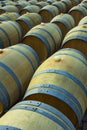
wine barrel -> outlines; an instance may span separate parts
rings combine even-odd
[[[79,4],[80,2],[80,0],[70,0],[72,4],[72,6],[75,6]]]
[[[2,14],[6,12],[18,12],[18,10],[16,6],[10,5],[6,5],[8,6],[4,6],[0,8],[0,14]]]
[[[19,13],[24,7],[26,7],[28,5],[32,5],[30,4],[22,1],[17,3],[16,4],[15,6],[18,8]]]
[[[8,12],[1,14],[0,17],[0,21],[9,21],[10,19],[7,14]]]
[[[67,13],[69,10],[70,9],[72,8],[72,4],[70,0],[61,0],[61,2],[65,4],[67,9]]]
[[[41,2],[38,2],[35,4],[41,8],[45,7],[44,6],[48,5],[48,3],[43,1],[39,1]]]
[[[30,29],[39,24],[43,21],[42,20],[41,16],[37,13],[27,13],[19,17],[16,21],[17,22],[22,26],[23,30],[23,35],[25,35]]]
[[[20,17],[20,14],[15,12],[8,12],[7,14],[10,20],[14,21],[15,20],[19,17]]]
[[[11,21],[15,20],[20,16],[19,13],[13,12],[7,12],[0,15],[0,21],[6,21],[13,20]]]
[[[46,0],[48,4],[52,5],[53,2],[55,2],[55,0]],[[59,1],[60,0],[58,0],[58,1]]]
[[[70,48],[74,48],[81,51],[82,52],[87,56],[87,25],[86,24],[84,25],[80,25],[75,27],[69,31],[66,35],[63,40],[61,48],[62,47],[63,48],[68,48],[66,47]]]
[[[42,62],[48,57],[54,53],[54,52],[60,48],[61,41],[62,39],[62,35],[61,31],[59,27],[53,23],[43,23],[41,24],[40,24],[32,28],[24,37],[22,41],[22,43],[26,44],[30,46],[34,49],[35,49],[35,50],[39,56],[40,57],[40,61]]]
[[[85,18],[82,18],[78,24],[79,25],[85,25],[83,26],[87,25],[87,16],[83,17]]]
[[[37,0],[29,0],[28,3],[32,5],[34,5],[39,1]]]
[[[52,5],[57,7],[59,11],[59,13],[66,13],[67,9],[66,10],[66,6],[63,2],[59,1],[60,2],[57,1],[55,2],[53,2]]]
[[[71,121],[75,127],[76,128],[78,127],[80,123],[85,111],[87,107],[87,84],[86,80],[87,74],[87,58],[79,51],[74,49],[70,49],[70,48],[68,49],[62,49],[57,52],[50,57],[41,64],[36,71],[33,76],[31,80],[27,90],[24,96],[24,100],[35,100],[43,102],[48,104],[54,107],[59,110],[67,116]]]
[[[75,20],[76,25],[78,25],[79,21],[84,17],[87,15],[87,9],[79,5],[77,6],[75,6],[69,10],[69,14],[71,14]]]
[[[31,13],[38,13],[40,11],[40,7],[36,5],[30,5],[32,6],[27,6],[20,11],[21,16],[22,15],[28,12]]]
[[[87,3],[81,2],[79,5],[87,9]]]
[[[0,48],[3,48],[16,44],[22,40],[22,35],[23,35],[21,26],[16,22],[14,21],[3,21],[5,22],[1,22],[0,25]]]
[[[0,50],[0,115],[4,113],[6,111],[14,104],[22,98],[27,88],[31,78],[34,72],[39,65],[39,59],[37,53],[30,47],[26,45],[22,44],[17,44],[19,45],[15,45],[11,47],[10,47]]]
[[[43,22],[45,22],[46,23],[51,21],[53,17],[59,14],[59,12],[58,8],[52,5],[48,5],[40,9],[39,14],[41,15]]]
[[[75,22],[73,17],[67,13],[68,14],[65,14],[61,13],[61,14],[54,17],[51,21],[51,22],[56,24],[61,30],[63,37],[65,37],[66,33],[71,29],[74,27],[75,27]]]
[[[62,113],[58,110],[51,106],[41,102],[35,101],[29,100],[31,101],[23,101],[17,104],[11,109],[2,117],[1,116],[0,123],[0,130],[2,129],[2,130],[6,129],[10,130],[8,129],[15,130],[49,130],[47,129],[54,130],[75,130],[74,126],[73,125],[69,119]]]

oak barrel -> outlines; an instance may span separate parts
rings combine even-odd
[[[87,15],[87,9],[82,6],[78,5],[73,7],[69,10],[69,15],[70,13],[73,17],[75,21],[76,25],[78,25],[79,21],[84,17]]]
[[[58,8],[52,5],[48,5],[44,6],[44,7],[40,9],[39,14],[41,15],[43,22],[45,22],[46,23],[51,21],[53,17],[54,17],[59,14],[59,12]]]
[[[41,101],[50,105],[61,111],[63,113],[69,118],[76,128],[78,127],[80,123],[85,111],[87,107],[87,84],[86,80],[87,74],[87,58],[84,54],[77,50],[69,48],[70,49],[65,48],[67,49],[62,49],[57,52],[50,57],[41,64],[36,71],[33,76],[31,80],[27,90],[24,96],[24,100],[34,100]]]
[[[43,21],[42,20],[41,16],[37,13],[27,13],[19,17],[16,21],[17,22],[22,26],[23,30],[23,35],[25,35],[30,29],[39,24]]]
[[[70,0],[61,0],[61,2],[65,4],[67,9],[67,13],[71,7],[72,9],[72,4]]]
[[[7,12],[0,15],[0,21],[6,21],[13,20],[11,21],[15,20],[20,16],[19,13],[13,12]]]
[[[21,99],[24,94],[26,89],[27,89],[29,82],[36,69],[39,65],[40,63],[39,58],[36,52],[30,47],[26,45],[20,43],[20,44],[15,45],[8,48],[2,49],[0,51],[0,115],[4,112],[6,111],[13,105],[18,101]]]
[[[21,26],[15,21],[4,21],[0,23],[0,48],[3,48],[16,44],[22,40],[23,32]]]
[[[59,13],[66,13],[67,9],[65,4],[63,2],[59,1],[60,2],[57,1],[55,2],[53,2],[52,5],[57,7],[59,11]]]
[[[48,3],[44,1],[39,1],[41,2],[37,2],[36,5],[40,7],[41,8],[42,8],[47,5],[48,5]]]
[[[30,5],[32,6],[27,6],[20,11],[21,16],[22,15],[28,12],[31,13],[38,13],[40,11],[40,7],[36,5]]]
[[[60,28],[63,35],[63,37],[65,37],[66,33],[75,26],[75,22],[73,17],[67,13],[68,14],[64,14],[62,12],[61,14],[54,17],[51,21],[53,23],[54,23]]]
[[[87,56],[87,24],[83,25],[80,25],[75,27],[68,32],[64,38],[62,44],[62,48],[74,48],[81,51],[82,52]]]
[[[79,25],[85,25],[83,26],[87,25],[87,16],[86,16],[80,20],[78,24]]]
[[[58,110],[51,106],[41,102],[37,101],[33,101],[29,100],[31,101],[23,101],[17,104],[4,115],[0,120],[0,130],[2,129],[2,130],[6,129],[11,130],[9,129],[14,130],[49,130],[47,129],[52,130],[75,130],[74,126],[73,125],[69,119],[62,113]]]
[[[62,35],[61,31],[59,27],[53,23],[42,23],[32,28],[24,37],[22,41],[23,43],[28,45],[32,47],[36,51],[40,58],[41,62],[45,60],[45,59],[51,55],[57,50],[60,48],[61,41],[62,39]]]
[[[0,14],[2,14],[6,12],[18,12],[18,10],[16,6],[12,5],[7,5],[0,8]]]

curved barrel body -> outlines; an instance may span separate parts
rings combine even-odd
[[[41,61],[43,61],[48,57],[54,53],[54,52],[60,48],[61,41],[62,37],[62,35],[61,31],[59,27],[53,23],[43,23],[41,24],[40,24],[32,28],[24,37],[22,42],[25,44],[29,45],[30,46],[34,49],[35,49],[39,56]]]
[[[8,129],[15,130],[49,130],[47,129],[54,130],[75,130],[74,126],[73,125],[69,119],[62,113],[53,107],[44,103],[36,101],[31,101],[32,100],[28,101],[24,101],[17,104],[8,112],[0,119],[0,130]],[[20,123],[21,122],[23,123]]]
[[[6,111],[14,104],[19,100],[21,99],[25,92],[27,88],[31,78],[34,73],[36,69],[39,65],[39,59],[37,53],[30,47],[26,45],[22,44],[20,44],[7,48],[0,50],[0,114],[1,114]]]
[[[34,74],[26,92],[24,96],[24,100],[34,100],[41,101],[50,105],[61,111],[63,113],[69,118],[74,125],[76,127],[77,127],[81,120],[87,107],[87,84],[86,80],[87,74],[87,58],[79,51],[74,49],[70,49],[62,49],[54,54],[50,57],[44,62],[40,65]]]

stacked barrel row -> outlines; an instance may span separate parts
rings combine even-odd
[[[59,51],[55,53],[41,64],[36,71],[33,76],[31,80],[27,90],[24,96],[23,100],[28,100],[20,102],[10,109],[5,115],[1,117],[0,122],[0,128],[3,129],[11,129],[38,130],[42,130],[46,129],[48,130],[48,128],[56,130],[56,129],[61,130],[73,130],[78,129],[78,127],[82,118],[87,107],[87,94],[86,79],[84,79],[87,75],[87,58],[79,51],[74,49],[66,48],[67,49],[62,49]],[[78,74],[80,73],[81,75]],[[80,94],[81,96],[78,95]]]
[[[35,13],[33,12],[39,12],[40,14],[43,18],[44,20],[44,15],[46,15],[45,17],[46,17],[48,12],[48,18],[49,16],[52,17],[62,12],[63,14],[63,12],[67,12],[70,8],[80,3],[80,0],[68,1],[62,0],[60,1],[54,1],[50,4],[46,1],[47,2],[40,1],[42,2],[32,1],[28,1],[30,2],[24,1],[20,2],[20,1],[11,5],[9,5],[9,2],[7,5],[0,8],[0,14],[4,13],[5,12],[20,12],[18,13],[23,14],[27,12],[31,13],[31,12]],[[45,14],[44,12],[45,10]]]
[[[62,44],[62,46],[60,47],[64,48],[68,48],[66,47],[73,48],[74,48],[81,51],[82,52],[87,56],[87,49],[86,51],[87,44],[86,46],[87,38],[87,33],[86,35],[87,29],[87,15],[81,18],[80,16],[78,20],[77,16],[76,19],[73,15],[74,19],[78,22],[76,22],[77,24],[75,25],[78,25],[69,31],[68,32],[64,38]],[[87,1],[84,2],[83,0],[82,4],[84,9],[84,6],[87,7]],[[79,9],[81,9],[81,5],[77,5],[79,6]],[[85,12],[81,10],[80,12],[83,13],[81,12]]]
[[[77,50],[68,48],[59,50],[63,45],[63,38],[65,39],[68,34],[69,30],[71,31],[76,25],[75,17],[69,14],[61,14],[55,17],[59,17],[57,22],[54,18],[48,23],[42,23],[34,27],[27,33],[28,30],[25,30],[24,36],[21,44],[20,44],[1,50],[1,68],[3,75],[1,75],[1,82],[3,86],[1,99],[1,112],[5,111],[11,107],[15,103],[24,96],[22,100],[26,100],[21,102],[20,102],[10,109],[5,115],[1,117],[0,122],[0,130],[9,129],[15,130],[13,129],[22,130],[42,130],[46,129],[55,130],[73,130],[78,129],[78,127],[84,114],[87,107],[87,85],[86,81],[87,71],[87,59],[84,54]],[[21,29],[25,29],[24,25]],[[64,18],[65,22],[62,22]],[[43,63],[40,66],[40,62]],[[86,13],[83,17],[87,15]],[[34,73],[35,69],[37,71]],[[9,74],[5,77],[3,76]],[[14,89],[11,89],[11,85],[12,87]],[[69,27],[67,24],[68,21]],[[60,50],[57,52],[55,51]],[[27,14],[30,15],[32,14]]]
[[[14,45],[22,41],[23,37],[26,33],[30,29],[36,25],[40,24],[42,20],[39,14],[35,13],[28,13],[26,14],[25,14],[17,19],[17,21],[11,21],[13,20],[6,21],[2,21],[0,24],[0,37],[1,41],[0,44],[0,48],[4,48],[9,46]],[[8,14],[7,12],[8,18],[9,16],[10,14],[11,16],[11,12],[9,15]],[[36,19],[36,21],[35,21],[32,19]]]
[[[17,20],[14,22],[11,21],[7,22],[1,22],[1,24],[0,24],[2,29],[1,34],[1,40],[4,39],[6,40],[1,42],[3,43],[2,44],[1,43],[0,48],[8,47],[8,46],[16,44],[22,41],[23,36],[33,27],[41,23],[43,20],[42,16],[40,16],[40,13],[26,13],[20,16],[18,12],[19,12],[18,7],[14,6],[13,8],[13,5],[9,6],[11,5],[7,5],[2,7],[0,12],[3,13],[0,16],[0,20],[2,21],[13,20]],[[63,10],[62,4],[63,4],[61,0],[60,2],[56,2],[59,9],[61,8],[61,12],[59,11],[60,14],[64,9]],[[38,2],[37,5],[41,4],[41,5],[46,7],[48,7],[44,5],[46,4],[43,5],[43,3],[46,3],[44,2]],[[9,31],[9,28],[13,28],[12,31],[13,33],[10,34],[11,31]],[[53,2],[54,5],[54,8],[58,8],[56,7],[55,6],[55,2]],[[12,27],[10,23],[13,23],[14,24]],[[53,6],[53,5],[48,5],[49,7]],[[28,1],[24,2],[22,3],[28,3],[26,2]],[[10,41],[14,41],[13,43]],[[21,2],[17,3],[20,4],[20,3]],[[6,12],[6,13],[3,12],[7,11]],[[22,4],[25,5],[27,4]],[[68,7],[67,5],[66,7]],[[12,10],[12,14],[11,12]],[[14,14],[14,18],[13,16]],[[6,28],[5,26],[6,24]],[[14,26],[15,24],[15,28]]]
[[[27,1],[22,1],[23,3],[20,3],[20,1],[15,6],[12,5],[11,6],[9,4],[7,6],[4,6],[1,8],[1,11],[0,11],[1,12],[1,16],[0,16],[1,21],[6,21],[6,20],[16,20],[16,22],[20,24],[21,27],[22,36],[21,39],[17,41],[16,43],[14,43],[10,45],[13,45],[16,44],[17,42],[20,42],[22,40],[22,38],[29,30],[36,25],[41,23],[42,21],[45,21],[43,20],[44,19],[40,12],[39,12],[39,14],[37,13],[38,11],[36,10],[36,13],[33,14],[30,14],[30,12],[32,12],[33,11],[34,12],[33,7],[32,6],[35,6],[38,5],[38,6],[41,6],[37,8],[42,8],[40,11],[42,12],[44,12],[43,6],[46,7],[45,11],[47,12],[47,19],[49,19],[49,17],[48,17],[49,14],[51,16],[53,14],[53,15],[50,20],[47,20],[47,22],[51,20],[53,16],[58,15],[54,13],[57,10],[58,13],[60,13],[64,11],[64,8],[66,8],[65,10],[67,9],[67,7],[71,7],[69,6],[70,4],[74,6],[75,5],[75,2],[73,2],[71,1],[71,3],[67,1],[67,2],[65,2],[64,0],[58,2],[54,2],[51,5],[48,5],[46,6],[47,3],[46,2],[38,2],[36,3],[36,1],[33,1],[33,2],[29,1],[30,2],[29,4],[32,4],[30,6],[26,6],[28,4]],[[27,14],[25,14],[19,17],[19,14],[17,12],[19,12],[19,6],[18,5],[22,6],[23,7],[23,10],[26,10],[29,11],[29,14],[27,13]],[[28,7],[29,10],[29,7],[33,9],[30,9],[30,11],[24,8]],[[78,4],[80,1],[77,1],[76,4]],[[6,47],[8,46],[8,44],[7,45],[2,45]],[[9,26],[7,24],[8,28],[10,28],[10,26]],[[56,10],[52,8],[56,8]],[[9,34],[7,30],[8,36]],[[50,11],[53,11],[53,12],[50,12]],[[7,13],[4,13],[4,12],[7,12]],[[13,13],[10,13],[10,12],[13,12]],[[15,17],[12,16],[15,15]],[[66,3],[68,3],[68,5]],[[24,6],[22,6],[22,5],[24,5]],[[26,7],[24,7],[25,5]],[[34,9],[36,8],[34,7]],[[35,21],[34,19],[36,19]],[[45,4],[42,4],[45,3]],[[43,13],[46,14],[46,13]],[[23,4],[21,5],[21,4]],[[35,4],[37,4],[35,5]],[[65,5],[63,6],[63,5]],[[21,10],[22,11],[22,9]],[[14,12],[16,12],[14,13]],[[51,14],[51,13],[53,13]],[[46,18],[45,19],[46,20]],[[22,30],[24,30],[22,31]],[[64,3],[65,3],[65,4]],[[66,5],[67,5],[67,6]],[[43,11],[42,10],[43,10]],[[54,11],[53,10],[54,10]],[[25,12],[25,11],[24,11]],[[54,14],[55,14],[55,15]],[[41,15],[41,16],[40,15]],[[19,17],[19,18],[18,17]],[[17,20],[16,19],[17,19]],[[72,26],[72,25],[71,25]],[[7,41],[8,42],[8,41]],[[4,43],[3,43],[4,44]],[[3,48],[3,47],[2,48]]]
[[[56,45],[55,46],[52,46],[52,48],[51,48],[53,51],[50,53],[51,50],[49,50],[49,48],[47,48],[48,49],[48,52],[46,52],[47,53],[49,52],[50,53],[49,55],[44,53],[45,58],[44,59],[46,59],[48,56],[50,56],[54,51],[56,51],[58,48],[60,46],[61,40],[62,39],[61,31],[58,29],[59,32],[56,31],[58,33],[59,37],[55,42]],[[14,43],[10,42],[10,39],[9,42],[7,46],[9,45],[12,45]],[[6,23],[7,25],[4,25],[9,27],[8,30],[9,31],[10,26],[8,26],[9,24]],[[5,36],[11,36],[11,34]],[[51,36],[54,37],[53,40],[57,37]],[[54,31],[56,30],[53,27]],[[4,42],[7,44],[7,41]],[[55,47],[56,49],[55,50],[53,49]],[[57,27],[55,25],[52,26]],[[58,45],[56,43],[58,42]],[[39,50],[41,49],[41,46]],[[42,55],[40,54],[42,56],[43,55],[43,52]],[[9,37],[7,37],[9,39]],[[2,39],[4,39],[3,37]],[[59,41],[57,41],[59,39]],[[11,24],[11,21],[10,24]],[[57,34],[55,35],[56,36]],[[17,35],[15,36],[16,37]],[[46,45],[49,46],[49,45]],[[3,29],[4,29],[5,27]],[[51,30],[53,30],[51,29]],[[11,39],[12,40],[12,38]],[[2,41],[1,42],[2,43]],[[51,43],[51,44],[53,44]],[[3,46],[3,47],[5,47]],[[43,46],[42,47],[43,48]],[[9,22],[8,22],[9,23]],[[44,24],[43,24],[44,25]],[[48,26],[49,27],[49,26]],[[50,31],[50,30],[49,30]],[[12,32],[12,31],[11,31]],[[13,31],[14,32],[14,31]],[[51,33],[51,32],[50,32]],[[5,33],[6,34],[6,33]],[[60,39],[59,38],[60,38]],[[50,43],[50,42],[49,42]],[[44,50],[44,49],[43,49]],[[45,51],[44,52],[45,52]]]
[[[87,15],[87,11],[85,7],[83,7],[83,4],[80,4],[70,9],[68,13],[63,13],[55,16],[50,22],[48,20],[48,23],[42,23],[37,26],[33,27],[31,30],[27,32],[23,38],[22,42],[25,44],[26,44],[30,46],[35,49],[35,50],[38,54],[41,60],[42,63],[47,57],[48,57],[54,53],[56,51],[61,48],[61,44],[63,40],[63,39],[69,30],[70,30],[76,26],[77,24],[76,17],[78,13],[79,20],[77,21],[79,22],[81,18],[85,17]],[[79,6],[82,10],[80,12],[79,8]],[[42,50],[42,54],[41,52],[40,50]]]
[[[84,81],[83,77],[86,75],[83,76],[83,74],[87,73],[87,60],[86,56],[82,56],[85,58],[85,63],[83,63],[82,64],[84,64],[83,67],[80,64],[83,58],[81,59],[80,58],[82,57],[76,56],[80,53],[82,55],[84,55],[77,51],[77,54],[75,54],[76,50],[71,49],[70,52],[67,52],[66,50],[60,51],[60,54],[56,56],[56,53],[55,56],[54,61],[55,61],[62,64],[57,65],[58,69],[59,70],[55,69],[56,65],[55,64],[57,63],[53,62],[53,60],[51,56],[49,61],[49,59],[44,62],[37,70],[32,79],[30,83],[27,91],[24,98],[26,100],[34,100],[43,102],[48,104],[58,109],[59,110],[68,117],[73,124],[77,130],[80,123],[83,116],[87,107],[87,102],[86,104],[87,97],[86,99],[87,91],[86,79],[84,83]],[[80,20],[85,16],[87,15],[86,7],[84,8],[83,9],[82,5],[78,5],[69,11],[69,14],[74,17],[72,19],[74,18],[75,22],[75,25],[73,21],[70,25],[73,25],[70,29],[76,25],[77,25]],[[65,98],[65,96],[62,97],[62,93],[61,91],[59,95],[59,90],[62,86],[64,88],[64,93],[65,94],[68,92],[65,92],[66,88],[68,85],[64,85],[64,87],[63,86],[63,81],[66,81],[71,87],[71,84],[69,80],[73,80],[73,81],[75,84],[72,83],[72,85],[73,90],[67,89],[70,95],[71,93],[75,99],[74,101],[73,99],[74,105],[74,107],[71,102],[71,101],[69,102],[69,100],[70,99]],[[74,70],[73,66],[70,61],[71,58],[71,61],[75,63],[76,70]],[[81,73],[80,70],[78,69],[78,64],[81,68],[83,68],[85,69],[85,71],[81,70]],[[77,83],[79,87],[78,89],[76,95],[72,94],[76,92],[77,85],[76,85]],[[83,97],[82,95],[80,101],[79,99],[79,94],[84,95]],[[82,11],[79,11],[79,8],[77,8],[81,6],[82,7]],[[80,75],[76,73],[80,73],[82,77],[77,77]],[[76,108],[74,104],[78,104],[78,107]],[[77,14],[78,14],[79,19],[77,21]],[[79,110],[79,112],[83,111],[83,114],[79,113],[78,112]],[[73,61],[73,58],[76,58],[76,61]],[[66,75],[68,75],[68,82],[66,77]],[[58,23],[61,21],[62,24],[63,18],[62,20],[58,21]],[[29,39],[24,43],[28,43],[27,41],[31,40]],[[65,65],[65,60],[67,63],[66,67]],[[78,63],[78,59],[80,60],[80,63]],[[64,68],[63,68],[59,66],[63,66],[64,64]],[[57,87],[59,87],[58,91],[57,92]],[[62,26],[59,24],[58,26],[60,25],[60,29]],[[66,29],[63,29],[62,34],[63,32]],[[68,57],[69,55],[70,57],[70,59],[69,60]],[[81,88],[81,91],[78,91],[80,88]],[[78,108],[81,108],[78,110],[75,110]],[[76,11],[77,13],[72,13]],[[33,29],[33,34],[34,32],[34,27]],[[83,88],[80,86],[84,86],[84,88]],[[68,106],[67,108],[66,105],[67,104],[68,104]],[[70,22],[68,19],[66,23],[69,21]],[[75,87],[74,89],[73,87],[74,85]],[[68,98],[70,98],[69,96],[68,94]],[[84,103],[82,103],[83,101],[84,99]],[[57,86],[55,85],[56,83],[57,85]],[[63,13],[62,15],[64,16]],[[58,17],[60,16],[55,16]],[[56,22],[57,24],[57,21],[55,21]],[[65,36],[66,32],[64,35]],[[74,52],[73,54],[71,53]],[[66,70],[68,71],[63,71]],[[72,72],[74,71],[75,73]],[[57,76],[58,73],[58,78]],[[85,85],[80,85],[83,84]],[[58,102],[58,107],[57,105]],[[64,126],[63,128],[65,129]],[[43,25],[45,25],[44,23]],[[35,37],[37,37],[36,35]],[[34,41],[33,39],[32,41]],[[37,43],[39,43],[38,41]],[[64,58],[63,56],[64,54]],[[84,90],[85,88],[85,92]],[[85,99],[84,97],[85,95]],[[79,17],[80,16],[82,17]],[[30,36],[30,33],[29,34]],[[70,65],[69,63],[70,62]],[[63,69],[65,70],[62,70]],[[82,94],[83,93],[85,94]],[[69,108],[70,107],[72,108]]]

